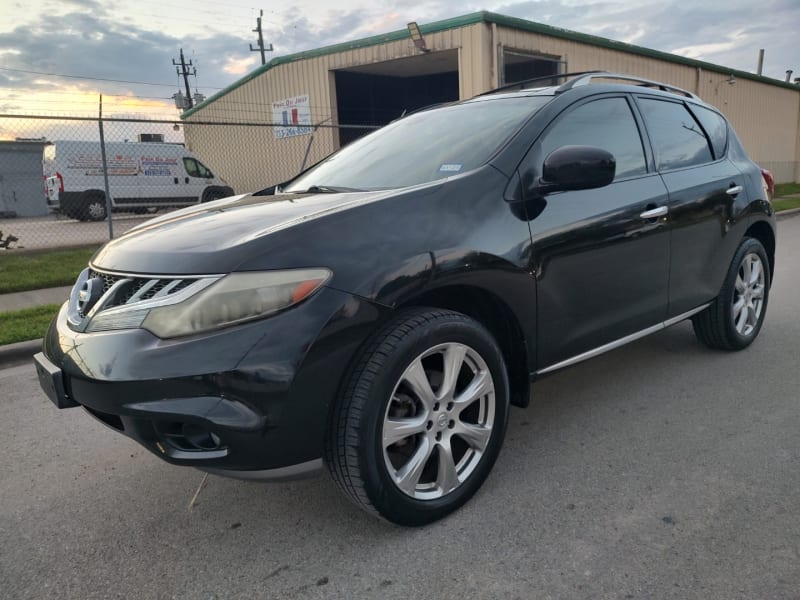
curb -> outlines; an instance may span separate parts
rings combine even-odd
[[[781,220],[782,219],[794,216],[800,213],[800,208],[787,209],[789,210],[780,211],[775,213],[777,219]]]
[[[27,362],[31,362],[34,354],[41,351],[42,347],[42,339],[33,340],[4,345],[0,345],[0,368],[5,368]]]

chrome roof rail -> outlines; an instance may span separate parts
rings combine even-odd
[[[562,84],[558,89],[557,94],[573,88],[590,84],[593,79],[610,79],[633,82],[642,87],[649,87],[658,89],[663,91],[681,94],[694,99],[699,99],[699,97],[690,91],[668,84],[634,76],[616,73],[601,71],[596,71],[583,74]]]
[[[579,72],[554,74],[543,76],[539,76],[508,84],[503,85],[477,95],[476,97],[493,94],[499,92],[512,90],[516,89],[521,90],[527,89],[528,84],[543,81],[596,74],[605,72],[601,71],[583,71],[585,72]]]

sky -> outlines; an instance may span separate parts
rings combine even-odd
[[[97,115],[98,94],[104,94],[104,115],[176,118],[178,113],[170,96],[183,87],[172,63],[182,48],[198,72],[191,80],[192,89],[209,96],[260,66],[260,54],[248,49],[258,38],[253,31],[260,8],[264,10],[263,25],[265,41],[275,47],[269,58],[405,28],[411,20],[422,24],[481,10],[490,11],[669,52],[755,73],[759,47],[766,49],[764,75],[782,80],[788,68],[800,75],[800,46],[796,32],[800,21],[800,0],[693,0],[536,0],[475,3],[470,0],[406,1],[339,0],[335,3],[307,0],[268,5],[251,0],[141,0],[131,1],[65,0],[0,0],[0,114]]]

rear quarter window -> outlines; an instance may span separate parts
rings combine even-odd
[[[719,114],[709,109],[700,106],[692,105],[692,110],[705,130],[710,139],[716,160],[725,156],[728,140],[728,128],[727,121]]]

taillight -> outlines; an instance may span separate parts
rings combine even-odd
[[[775,183],[773,174],[769,170],[761,168],[761,171],[767,193],[768,193],[768,199],[772,199],[775,189]]]
[[[56,172],[56,177],[58,178],[59,184],[59,193],[63,193],[64,191],[64,183],[62,175],[58,172]]]

